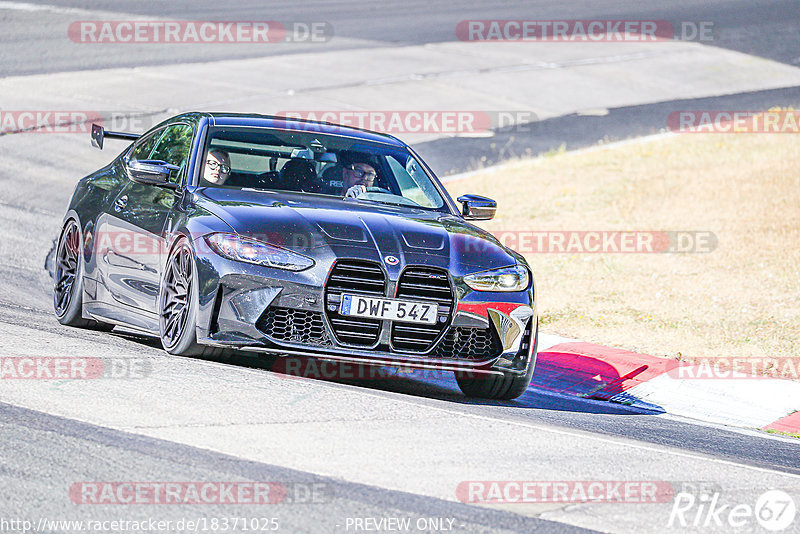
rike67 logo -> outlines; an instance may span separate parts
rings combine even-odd
[[[769,490],[758,497],[754,505],[747,503],[733,504],[722,500],[719,492],[695,494],[684,492],[676,494],[668,523],[668,527],[684,527],[721,528],[751,533],[757,525],[769,531],[776,532],[783,531],[793,524],[796,516],[796,504],[790,495],[780,490]]]

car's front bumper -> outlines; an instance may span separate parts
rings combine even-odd
[[[230,261],[215,255],[198,258],[199,298],[197,336],[199,342],[206,345],[280,355],[305,356],[371,365],[385,365],[494,374],[524,374],[534,353],[537,317],[533,281],[527,291],[505,293],[472,291],[461,284],[454,293],[455,306],[447,326],[431,348],[423,352],[396,350],[387,340],[391,321],[383,321],[381,341],[371,348],[355,347],[337,342],[325,313],[324,288],[329,269],[321,266],[299,273],[284,271]],[[271,337],[263,327],[264,312],[272,307],[318,315],[317,330],[323,328],[322,343]],[[496,350],[491,355],[463,357],[456,351],[448,354],[439,347],[447,337],[472,330],[491,332]]]

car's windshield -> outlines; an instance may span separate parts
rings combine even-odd
[[[262,128],[229,127],[210,128],[200,182],[201,186],[298,192],[325,195],[349,200],[371,202],[447,211],[446,203],[421,164],[404,148],[348,137],[303,130],[298,131]]]

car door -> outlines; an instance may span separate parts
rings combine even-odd
[[[106,281],[108,290],[115,303],[124,305],[146,315],[155,314],[160,278],[160,268],[166,255],[164,226],[181,194],[170,188],[130,181],[120,192],[108,210],[106,229],[109,239],[105,239],[106,249],[101,259],[107,272]],[[194,133],[192,125],[180,123],[171,125],[138,143],[127,157],[127,161],[160,160],[179,167],[170,177],[171,183],[182,184],[186,170]]]

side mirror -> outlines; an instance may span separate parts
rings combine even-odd
[[[178,185],[169,181],[170,175],[172,171],[178,171],[180,167],[165,162],[160,160],[131,160],[127,164],[128,175],[132,181],[139,183],[165,187],[173,189],[177,189]]]
[[[496,201],[485,197],[471,194],[466,194],[461,196],[457,199],[462,205],[462,215],[465,219],[472,220],[489,220],[495,217],[497,206]]]

